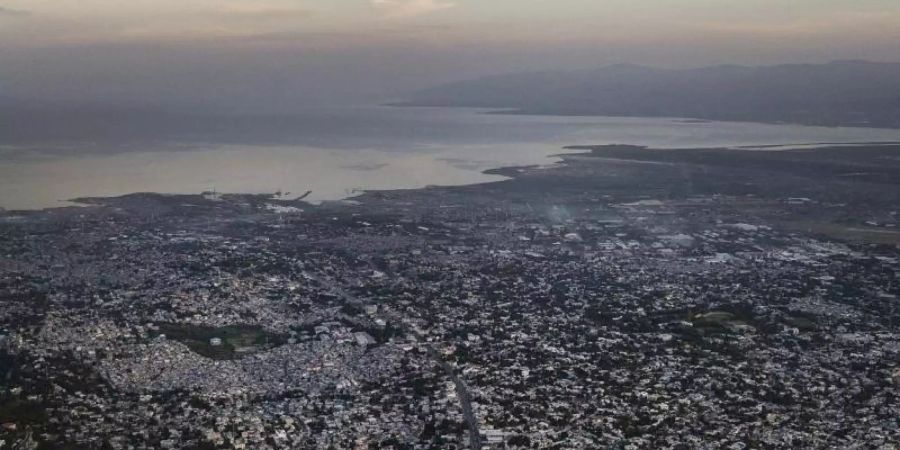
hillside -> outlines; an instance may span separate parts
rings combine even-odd
[[[568,115],[597,115],[692,118],[713,120],[779,122],[834,126],[838,125],[900,127],[900,64],[844,61],[818,65],[786,65],[761,67],[721,66],[683,70],[670,70],[631,65],[615,65],[593,70],[524,73],[489,77],[443,85],[414,94],[405,106],[448,106],[502,108],[524,113]]]

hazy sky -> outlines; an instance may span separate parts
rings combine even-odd
[[[900,61],[900,0],[91,0],[0,0],[0,94],[21,97],[239,107],[278,109],[297,102],[362,101],[379,98],[449,80],[499,72],[563,67],[589,67],[626,62],[665,66],[693,66],[723,63],[823,62],[835,59],[864,59]]]

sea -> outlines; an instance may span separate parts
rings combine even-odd
[[[112,141],[82,133],[67,141],[7,141],[0,135],[0,208],[12,210],[70,206],[72,198],[121,195],[139,192],[185,194],[206,192],[266,194],[280,192],[283,197],[299,196],[309,191],[308,202],[348,199],[365,190],[410,189],[433,185],[456,185],[497,181],[503,177],[482,173],[488,168],[554,164],[567,145],[629,144],[676,150],[680,148],[732,148],[736,151],[775,151],[793,148],[811,148],[824,144],[840,144],[900,142],[900,130],[702,121],[667,118],[575,117],[499,114],[484,110],[461,108],[412,108],[381,106],[350,106],[328,108],[308,108],[286,119],[256,118],[246,129],[224,124],[220,133],[208,126],[194,133],[161,131],[150,139],[145,129],[129,138],[129,130],[143,130],[140,122],[124,126]],[[276,126],[268,126],[267,121],[282,121]]]

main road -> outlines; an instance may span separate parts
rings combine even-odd
[[[433,343],[429,343],[418,331],[408,328],[404,319],[397,314],[386,314],[385,318],[392,321],[406,333],[416,336],[426,346],[428,355],[439,365],[454,384],[464,418],[467,425],[469,436],[469,445],[471,450],[482,450],[483,444],[480,432],[478,428],[478,422],[475,416],[470,394],[467,386],[464,381],[459,375],[455,367],[442,357],[440,353]],[[329,283],[332,292],[339,296],[346,302],[361,308],[366,304],[342,289],[337,282]],[[318,277],[309,274],[309,277],[324,285]]]
[[[470,449],[474,450],[481,450],[482,446],[481,435],[478,429],[478,424],[472,406],[471,396],[465,383],[458,374],[454,367],[444,359],[432,344],[427,344],[428,352],[431,357],[441,366],[447,375],[454,383],[458,398],[460,399],[463,415],[469,430]]]

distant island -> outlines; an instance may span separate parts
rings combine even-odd
[[[860,61],[839,61],[826,64],[798,64],[756,67],[728,65],[682,70],[662,69],[633,65],[614,65],[592,70],[538,72],[494,76],[442,85],[413,94],[402,106],[436,106],[496,108],[508,113],[562,115],[589,115],[684,118],[729,121],[775,122],[828,126],[858,126],[900,128],[900,63],[879,63]]]

